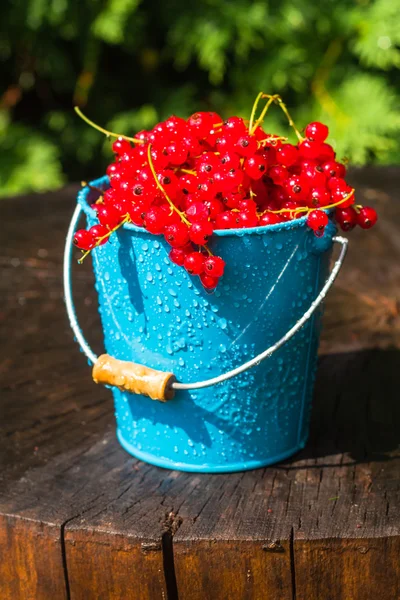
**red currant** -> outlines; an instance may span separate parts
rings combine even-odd
[[[297,202],[301,201],[306,200],[308,195],[310,191],[310,187],[307,181],[307,177],[294,175],[287,179],[284,184],[284,188],[289,198]]]
[[[215,221],[215,225],[216,229],[231,229],[237,227],[236,218],[234,213],[230,211],[224,211],[217,215]]]
[[[108,234],[110,233],[108,229],[103,225],[99,224],[99,225],[92,226],[89,230],[90,235],[91,235],[94,241],[95,245],[101,245],[105,244],[108,240]],[[103,239],[101,241],[101,238],[105,238]]]
[[[308,198],[307,204],[308,206],[317,208],[322,207],[328,206],[331,202],[331,196],[329,192],[326,188],[322,187],[316,187],[311,190],[309,200]]]
[[[268,175],[276,185],[282,185],[287,178],[288,178],[289,174],[285,166],[277,165],[272,167],[268,170]]]
[[[368,229],[374,226],[377,221],[378,216],[375,210],[371,207],[366,206],[362,207],[356,217],[357,224],[363,229]]]
[[[286,167],[290,167],[296,163],[298,156],[298,149],[291,144],[284,144],[276,149],[276,159],[278,163]]]
[[[204,265],[204,270],[207,274],[217,278],[222,276],[224,272],[226,262],[220,257],[218,256],[211,256],[205,260]]]
[[[132,148],[131,144],[128,141],[121,137],[119,137],[112,145],[112,149],[114,153],[118,156],[122,156],[125,152],[129,152]]]
[[[200,252],[191,252],[184,257],[184,267],[189,274],[196,275],[200,275],[204,270],[204,255]]]
[[[213,199],[207,200],[204,203],[205,205],[208,210],[210,219],[214,220],[220,213],[224,211],[224,205],[222,201],[216,198],[211,198]]]
[[[256,180],[260,179],[264,175],[266,171],[267,163],[266,159],[262,155],[256,154],[247,158],[246,159],[244,165],[244,171],[251,179]]]
[[[353,207],[347,207],[345,208],[336,208],[335,215],[336,219],[342,230],[347,231],[352,230],[355,226],[357,222],[357,214]]]
[[[313,210],[308,214],[307,221],[307,225],[315,232],[323,232],[325,228],[329,221],[328,216],[324,211],[320,210]]]
[[[78,248],[87,251],[93,248],[95,243],[92,233],[83,229],[76,231],[74,235],[73,242]]]
[[[346,174],[346,169],[344,165],[336,161],[332,160],[327,162],[322,165],[322,167],[327,177],[332,178],[344,178]]]
[[[313,122],[306,126],[305,130],[306,136],[310,141],[314,141],[318,143],[324,142],[328,136],[329,130],[327,126],[319,122]]]
[[[203,221],[198,223],[197,222],[192,224],[189,230],[189,236],[191,241],[196,244],[201,246],[206,245],[213,232],[213,227],[211,223],[207,221]]]
[[[156,235],[163,234],[164,230],[167,223],[166,213],[161,207],[157,206],[152,206],[146,213],[144,219],[144,224],[146,229],[151,233]]]
[[[177,222],[179,223],[174,223],[166,227],[164,233],[166,241],[174,248],[182,247],[188,244],[189,240],[188,227],[182,222]]]
[[[191,223],[203,221],[207,220],[209,216],[209,211],[206,206],[203,202],[195,201],[186,209],[186,214],[188,218]]]
[[[271,225],[281,222],[281,219],[279,215],[266,211],[260,218],[260,223],[259,221],[260,226],[264,226]]]
[[[184,248],[172,248],[169,253],[169,257],[171,261],[179,266],[184,266],[184,262],[185,258],[190,251],[191,248],[187,249],[187,247],[182,247]]]
[[[218,277],[213,277],[205,273],[201,273],[203,274],[200,274],[200,280],[205,289],[210,290],[214,290],[217,286],[219,281]]]
[[[256,213],[244,210],[236,214],[237,227],[242,228],[250,228],[258,226],[258,217]]]
[[[243,134],[237,141],[235,146],[235,150],[239,155],[244,157],[248,157],[254,154],[258,150],[258,145],[256,139],[248,134]]]
[[[96,210],[97,216],[100,223],[105,226],[109,229],[113,229],[118,226],[121,221],[121,216],[119,212],[114,208],[110,204],[109,206],[103,205],[97,205]]]

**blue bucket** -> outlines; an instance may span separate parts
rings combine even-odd
[[[316,238],[303,219],[253,229],[223,230],[215,232],[209,247],[226,260],[225,273],[216,291],[211,294],[204,290],[199,280],[172,263],[168,257],[169,247],[162,236],[155,236],[133,225],[124,225],[106,245],[95,249],[92,253],[106,351],[110,356],[175,374],[177,381],[175,398],[167,402],[159,402],[113,388],[118,440],[129,453],[142,460],[164,468],[198,472],[231,472],[257,468],[281,461],[304,447],[307,438],[321,321],[320,304],[340,269],[347,248],[347,239],[335,237],[336,227],[330,222],[322,238]],[[87,187],[78,194],[78,203],[67,239],[65,262],[65,288],[67,307],[75,335],[90,359],[95,360],[77,324],[72,302],[70,284],[71,241],[81,210],[85,213],[89,227],[97,222],[89,202],[97,199]],[[342,243],[341,254],[329,276],[330,257],[333,241]],[[108,178],[93,181],[94,186],[107,188]],[[181,389],[193,386],[202,381],[197,389]],[[210,379],[222,382],[211,385]]]

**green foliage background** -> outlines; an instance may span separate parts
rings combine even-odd
[[[67,181],[75,181],[102,174],[111,155],[109,145],[102,136],[79,120],[71,108],[77,103],[96,122],[126,134],[145,128],[173,113],[184,117],[199,109],[215,109],[225,116],[236,114],[248,117],[256,92],[281,93],[301,128],[310,120],[321,119],[330,126],[332,141],[341,157],[348,157],[353,164],[398,162],[400,155],[399,71],[400,63],[400,0],[254,0],[17,0],[1,0],[0,16],[3,33],[0,39],[0,64],[2,83],[0,106],[0,195],[9,195],[26,191],[54,189]],[[284,132],[287,127],[278,109],[272,108],[267,121],[266,130]]]

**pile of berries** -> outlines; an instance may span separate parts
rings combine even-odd
[[[349,231],[357,225],[365,229],[372,227],[377,219],[375,209],[355,204],[354,191],[345,181],[346,167],[337,161],[332,146],[327,143],[328,127],[320,122],[310,123],[305,129],[305,138],[295,127],[280,97],[259,93],[249,122],[236,116],[224,120],[215,112],[197,112],[188,119],[172,116],[149,131],[142,131],[133,138],[110,133],[93,124],[77,110],[84,119],[108,135],[117,137],[112,147],[116,160],[106,168],[111,186],[105,191],[99,190],[99,197],[94,205],[99,223],[89,229],[76,231],[73,243],[87,254],[95,247],[106,243],[112,233],[127,221],[143,228],[153,235],[164,235],[171,248],[169,255],[171,261],[187,270],[190,274],[199,276],[204,288],[214,290],[224,271],[225,261],[211,252],[207,245],[215,230],[266,226],[306,216],[308,226],[320,237],[329,221],[327,209],[333,209],[334,217],[344,231]],[[265,132],[261,124],[271,103],[277,103],[286,114],[298,138],[297,145],[289,144],[286,138]],[[255,121],[255,113],[259,100],[266,98],[267,102],[259,118]]]

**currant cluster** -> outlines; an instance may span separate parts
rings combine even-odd
[[[365,229],[372,227],[378,218],[373,208],[355,205],[354,190],[345,182],[346,166],[336,160],[334,149],[326,141],[328,134],[327,126],[318,122],[310,123],[305,129],[305,138],[296,129],[285,106],[279,96],[269,96],[261,93],[257,98],[249,121],[234,116],[224,120],[215,112],[197,112],[188,119],[172,116],[149,131],[140,131],[134,139],[119,135],[112,147],[116,160],[106,168],[111,185],[105,192],[99,190],[99,197],[94,205],[99,223],[88,230],[77,230],[74,240],[75,245],[87,253],[95,247],[106,243],[113,231],[127,222],[143,227],[151,234],[164,236],[171,248],[169,255],[171,261],[198,276],[206,289],[214,290],[224,272],[225,262],[221,257],[213,255],[207,244],[214,230],[266,226],[306,216],[306,223],[320,237],[329,221],[328,209],[332,209],[337,222],[343,230],[348,231],[358,225]],[[298,145],[289,144],[286,138],[265,132],[262,125],[267,109],[274,102],[279,105],[287,116],[297,135]],[[262,98],[269,99],[259,118],[255,120],[256,107]],[[116,135],[96,127],[108,135]]]

